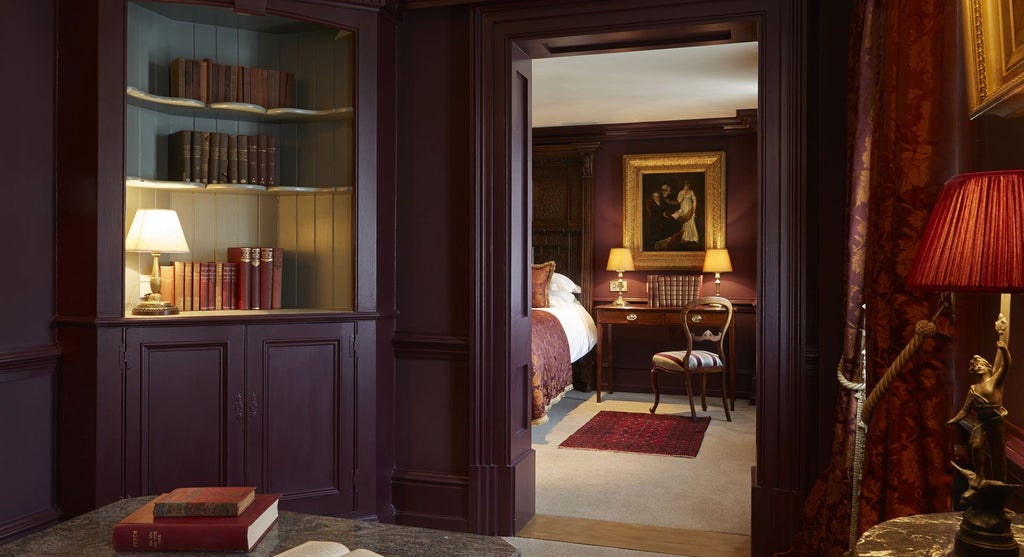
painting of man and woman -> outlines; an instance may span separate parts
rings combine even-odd
[[[642,175],[642,193],[644,201],[642,219],[642,245],[644,251],[703,251],[705,231],[700,212],[703,208],[704,185],[704,172],[674,172],[672,173],[646,173]]]

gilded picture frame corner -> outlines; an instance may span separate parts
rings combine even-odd
[[[984,115],[992,115],[1006,117],[1018,117],[1024,114],[1024,0],[961,0],[960,12],[966,91],[969,114],[972,119]]]
[[[635,270],[701,271],[706,249],[725,247],[726,222],[725,217],[726,199],[725,164],[727,154],[723,151],[703,151],[698,152],[623,154],[623,246],[632,251]]]

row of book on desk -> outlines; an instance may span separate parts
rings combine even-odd
[[[281,494],[260,494],[251,486],[204,486],[178,488],[158,496],[143,505],[115,524],[113,529],[112,544],[115,551],[151,551],[246,552],[253,551],[279,519],[278,505]],[[349,550],[344,544],[334,541],[310,541],[277,554],[276,557],[382,557],[375,552],[364,549]]]
[[[163,300],[173,302],[179,311],[280,309],[282,301],[283,268],[284,252],[282,248],[266,247],[229,247],[227,251],[227,262],[213,262],[174,261],[171,265],[160,265],[161,279],[160,296]]]

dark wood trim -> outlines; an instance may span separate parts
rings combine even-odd
[[[403,332],[399,331],[394,334],[392,342],[396,359],[431,359],[465,361],[469,359],[471,345],[468,337],[421,333]]]
[[[34,370],[42,368],[53,368],[57,366],[62,355],[61,349],[55,345],[42,345],[40,346],[23,348],[11,351],[0,352],[0,381],[17,379],[16,373],[27,369]]]
[[[616,139],[623,140],[637,140],[752,134],[757,133],[757,109],[738,110],[736,117],[668,121],[660,122],[541,127],[533,129],[534,145],[545,145],[563,143],[570,141],[581,142],[598,142]]]
[[[470,531],[471,521],[467,519],[466,504],[470,488],[470,479],[464,476],[396,469],[392,475],[392,488],[395,505],[399,510],[396,516],[396,522],[403,525],[434,528],[462,532]]]
[[[0,523],[0,545],[14,540],[26,535],[43,529],[59,522],[60,514],[58,507],[54,507],[40,511],[18,518],[7,523]]]

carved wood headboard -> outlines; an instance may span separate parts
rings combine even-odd
[[[593,160],[598,143],[579,144],[535,145],[533,149],[533,212],[532,235],[534,262],[556,261],[556,271],[567,276],[581,286],[580,301],[589,312],[593,306]]]

